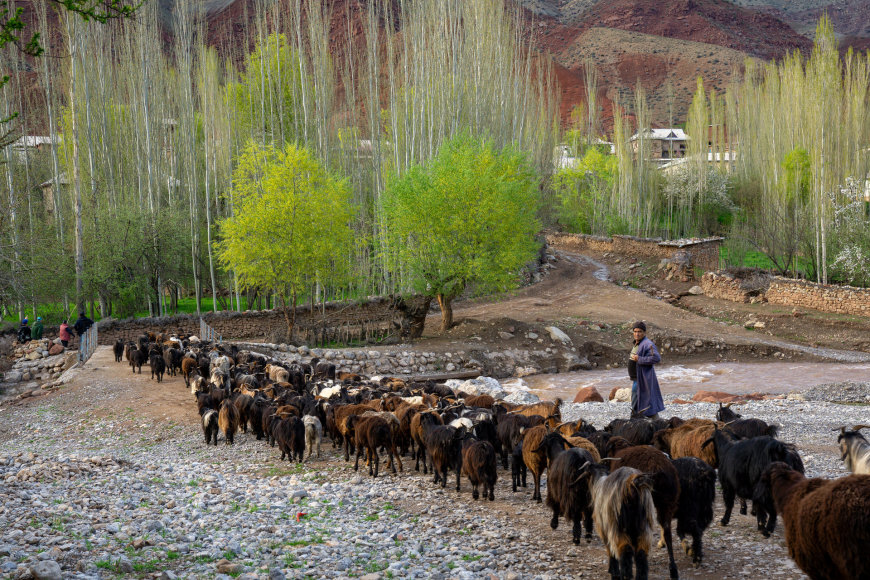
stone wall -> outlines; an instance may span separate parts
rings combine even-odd
[[[558,249],[578,251],[608,252],[637,258],[643,260],[672,260],[679,255],[680,259],[688,259],[690,267],[696,267],[706,270],[717,269],[719,264],[719,250],[723,238],[675,240],[663,240],[656,238],[641,238],[630,236],[618,235],[611,237],[594,236],[556,232],[546,235],[547,243]]]
[[[831,313],[866,316],[870,316],[870,289],[847,286],[826,285],[802,280],[774,277],[765,295],[768,302],[774,304],[803,307]]]
[[[750,275],[738,275],[732,272],[719,270],[714,272],[706,272],[702,277],[700,285],[705,295],[713,298],[742,303],[764,300],[764,295],[771,282],[771,276],[763,271],[755,272]]]
[[[700,283],[705,295],[714,298],[745,303],[760,301],[765,301],[771,304],[807,308],[825,312],[851,315],[870,316],[870,289],[845,286],[817,284],[813,282],[774,276],[762,271],[742,272],[717,271],[705,273]]]
[[[374,298],[356,302],[334,302],[315,306],[313,313],[309,305],[297,307],[294,339],[310,344],[323,344],[331,342],[347,342],[371,339],[381,339],[387,336],[408,336],[418,323],[418,318],[428,310],[428,301],[416,298],[406,300],[401,298]],[[284,340],[287,326],[283,311],[279,309],[259,311],[203,313],[202,319],[225,339],[274,340],[277,336]],[[167,317],[101,321],[98,326],[100,344],[111,344],[118,340],[134,340],[145,332],[176,334],[181,335],[200,334],[199,315],[180,315]],[[426,304],[424,308],[418,302]]]

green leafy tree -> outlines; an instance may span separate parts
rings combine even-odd
[[[562,169],[553,178],[553,188],[559,201],[559,221],[572,231],[597,234],[604,233],[606,215],[609,211],[610,202],[617,173],[618,162],[616,157],[609,154],[609,145],[588,148],[584,156],[575,166]]]
[[[352,248],[352,232],[350,226],[353,216],[350,190],[346,182],[333,176],[306,150],[291,144],[281,149],[260,146],[251,141],[240,156],[233,178],[235,214],[219,223],[220,240],[217,244],[219,261],[237,272],[241,286],[246,289],[269,288],[281,302],[290,337],[296,320],[296,309],[299,293],[315,282],[338,282],[348,273],[347,260]]]
[[[452,301],[470,285],[479,293],[506,290],[517,284],[521,267],[534,258],[537,246],[534,236],[541,226],[537,218],[539,199],[536,174],[523,154],[511,148],[498,150],[489,142],[462,135],[444,144],[437,155],[425,166],[414,165],[405,175],[388,183],[384,196],[384,213],[389,234],[386,238],[392,267],[414,291],[437,299],[442,311],[442,332],[452,327]]]

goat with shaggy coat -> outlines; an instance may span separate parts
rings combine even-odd
[[[134,374],[138,370],[139,374],[141,374],[141,367],[145,364],[148,359],[146,350],[137,348],[131,351],[131,364]]]
[[[447,484],[447,472],[455,469],[456,479],[456,492],[460,491],[460,476],[462,464],[461,442],[465,433],[464,429],[457,429],[453,427],[440,425],[432,423],[423,424],[423,441],[426,451],[431,457],[434,484],[440,483],[443,489]],[[417,416],[424,416],[428,414],[424,413]]]
[[[515,414],[530,417],[534,415],[538,415],[546,419],[553,416],[557,422],[561,422],[561,414],[560,407],[563,402],[561,398],[557,398],[553,401],[543,401],[535,404],[518,406],[508,412],[508,414]],[[505,403],[499,403],[505,406]]]
[[[724,432],[715,429],[713,435],[703,445],[713,445],[717,456],[718,474],[725,506],[725,512],[720,525],[727,526],[730,521],[735,498],[751,499],[756,485],[767,466],[776,461],[786,461],[787,446],[782,442],[767,436],[745,440],[731,441]]]
[[[152,354],[150,358],[151,377],[152,381],[156,377],[158,383],[162,382],[163,376],[166,369],[166,365],[162,355],[160,354]]]
[[[837,440],[841,455],[841,460],[845,462],[846,468],[854,474],[859,474],[870,475],[870,444],[860,432],[860,430],[868,426],[863,425],[857,425],[851,430],[847,430],[843,426]]]
[[[237,408],[230,399],[225,399],[221,402],[218,420],[219,427],[225,436],[227,444],[234,444],[234,434],[239,430],[239,416]]]
[[[607,550],[609,559],[609,570],[612,580],[632,579],[633,567],[638,580],[647,580],[649,568],[648,555],[652,544],[655,510],[651,490],[653,483],[650,476],[630,467],[620,467],[608,475],[607,468],[598,464],[586,464],[581,468],[578,478],[590,477],[593,508],[593,519],[599,535]]]
[[[786,540],[790,557],[811,579],[870,579],[870,560],[867,556],[867,547],[870,543],[870,475],[852,475],[833,480],[807,478],[784,463],[776,462],[767,467],[759,482],[770,489],[777,510],[784,518]]]
[[[548,434],[547,426],[543,425],[539,425],[528,429],[523,430],[523,459],[525,464],[532,474],[534,483],[534,488],[532,498],[533,501],[542,502],[542,497],[540,491],[540,486],[541,476],[546,468],[547,464],[547,449],[543,444]],[[556,444],[556,440],[550,440],[551,443]]]
[[[206,445],[213,442],[216,447],[219,428],[218,419],[218,412],[209,407],[200,408],[201,422]]]
[[[775,530],[777,514],[773,497],[768,487],[759,482],[754,489],[752,498],[753,508],[752,512],[756,517],[758,529],[766,538]],[[792,444],[786,444],[786,453],[785,462],[789,467],[802,474],[805,473],[804,465],[796,447]],[[740,512],[745,514],[745,510]]]
[[[577,478],[578,472],[587,463],[597,463],[589,451],[578,448],[572,448],[556,455],[549,466],[546,504],[552,511],[552,517],[550,523],[551,529],[557,529],[560,514],[573,523],[572,538],[575,545],[580,543],[584,521],[587,541],[591,541],[593,524],[592,504],[589,500],[590,492],[587,478]]]
[[[190,386],[190,378],[193,373],[198,370],[197,362],[194,358],[187,357],[182,360],[181,365],[181,369],[183,377],[185,382],[185,386]]]
[[[529,418],[523,415],[505,414],[499,420],[496,429],[497,435],[501,444],[502,465],[506,470],[509,466],[508,461],[508,454],[519,444],[523,437],[522,430],[531,427]]]
[[[311,459],[314,454],[316,447],[316,453],[318,460],[321,456],[322,430],[322,425],[318,417],[311,415],[306,415],[302,418],[305,431],[305,443],[307,455],[307,459]]]
[[[671,522],[679,507],[680,486],[679,477],[676,469],[669,458],[662,452],[647,446],[634,446],[620,451],[614,456],[621,461],[611,461],[612,470],[618,467],[630,467],[641,471],[649,476],[652,483],[652,498],[656,510],[657,518],[668,551],[670,578],[678,578],[678,571],[674,556],[672,541]]]
[[[122,339],[117,339],[113,346],[113,351],[115,359],[115,362],[122,362],[122,358],[124,354],[125,347],[124,343]]]
[[[290,461],[296,461],[300,463],[303,461],[305,446],[305,436],[304,425],[301,419],[295,416],[291,416],[285,419],[281,419],[276,417],[272,422],[272,431],[274,435],[276,443],[281,451],[281,461],[286,457]]]
[[[421,458],[422,460],[424,474],[428,474],[427,467],[426,452],[425,433],[427,428],[436,425],[443,425],[443,421],[438,413],[430,411],[416,413],[411,419],[410,428],[412,438],[416,446],[416,451],[414,455],[415,461],[415,471],[419,471]]]
[[[701,565],[703,558],[702,535],[712,521],[715,496],[716,473],[714,469],[701,459],[694,457],[684,457],[671,460],[678,474],[680,486],[679,504],[675,515],[677,522],[676,531],[685,551],[696,565]],[[692,539],[690,544],[687,538]]]
[[[475,501],[479,498],[478,486],[483,485],[483,497],[494,501],[494,487],[497,480],[497,466],[496,451],[490,442],[468,438],[463,442],[462,451],[462,471],[468,478],[472,486],[472,496]]]
[[[715,449],[708,447],[703,447],[703,443],[712,436],[714,429],[718,426],[715,422],[702,419],[691,419],[679,425],[661,430],[654,434],[652,443],[654,447],[674,458],[689,457],[697,457],[704,461],[713,468],[717,468]],[[718,427],[723,427],[720,423]]]

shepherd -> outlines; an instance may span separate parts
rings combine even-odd
[[[656,346],[646,335],[646,323],[639,321],[632,326],[633,336],[637,351],[633,349],[630,359],[636,363],[636,372],[637,390],[636,397],[632,397],[633,401],[633,413],[643,410],[644,415],[651,418],[657,418],[658,413],[665,409],[654,366],[660,362],[661,358]]]

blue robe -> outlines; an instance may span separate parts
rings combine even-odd
[[[653,366],[662,360],[655,345],[649,338],[645,337],[638,345],[637,376],[638,383],[637,402],[637,410],[644,410],[645,416],[652,416],[664,410],[663,400],[655,371]]]

